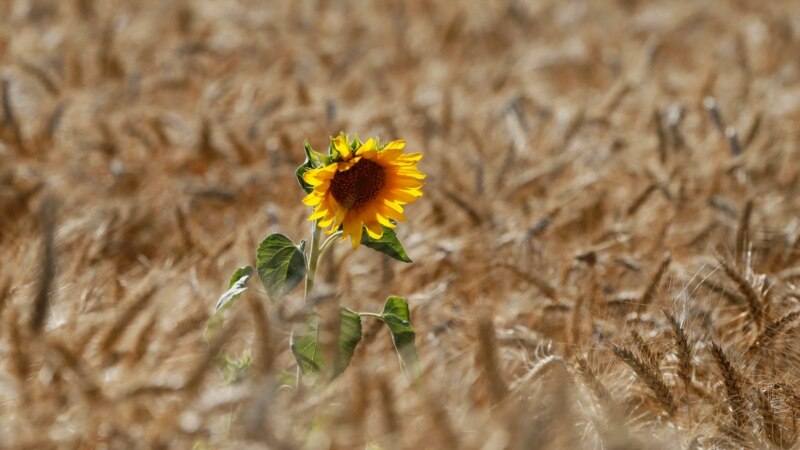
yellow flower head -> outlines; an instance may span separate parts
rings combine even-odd
[[[331,141],[332,157],[328,165],[303,172],[302,179],[314,189],[303,199],[303,203],[314,208],[309,220],[318,221],[318,226],[329,229],[330,234],[342,227],[344,239],[349,236],[354,249],[360,244],[364,228],[371,238],[378,239],[383,235],[383,227],[395,228],[395,221],[404,221],[403,205],[413,202],[422,195],[423,180],[426,176],[416,167],[422,153],[404,154],[405,141],[397,140],[381,146],[375,137],[362,144],[356,139],[352,141],[343,133]]]

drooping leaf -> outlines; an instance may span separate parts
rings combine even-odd
[[[204,333],[204,337],[206,341],[210,341],[214,334],[224,323],[224,311],[230,308],[247,288],[247,284],[253,273],[253,268],[250,266],[244,266],[237,269],[233,274],[228,285],[228,289],[218,299],[215,306],[215,313],[208,319]]]
[[[341,308],[341,314],[338,341],[338,349],[334,365],[332,377],[335,377],[342,373],[349,365],[356,348],[362,337],[362,329],[361,318],[359,314],[350,310],[345,308]]]
[[[250,266],[243,266],[236,270],[231,277],[227,291],[221,295],[216,304],[216,311],[229,308],[247,288],[247,284],[253,273],[253,268]]]
[[[396,296],[390,296],[386,301],[381,315],[384,322],[390,330],[393,343],[401,362],[404,371],[416,373],[419,369],[419,364],[415,346],[415,332],[411,322],[410,314],[407,302],[404,298]]]
[[[294,355],[301,370],[304,374],[311,373],[317,373],[321,371],[323,367],[323,358],[319,335],[320,318],[316,315],[312,315],[305,324],[305,328],[299,336],[293,333],[290,339],[290,347]]]
[[[372,239],[365,230],[362,235],[361,244],[369,248],[382,253],[397,260],[408,263],[413,262],[411,260],[405,251],[394,230],[383,226],[383,235],[378,239]]]
[[[300,246],[296,246],[292,240],[282,234],[274,233],[265,238],[259,245],[257,251],[257,271],[270,299],[274,301],[278,300],[285,295],[300,283],[306,275],[307,269],[304,251],[305,243],[301,242]]]
[[[330,377],[334,378],[343,372],[349,365],[357,345],[360,341],[362,336],[361,318],[358,313],[345,308],[340,308],[336,353],[332,368],[325,359],[322,346],[320,324],[321,320],[319,316],[313,315],[308,319],[302,332],[297,334],[293,334],[290,346],[299,366],[304,374],[319,374],[324,373],[330,369]]]
[[[303,180],[303,174],[308,170],[322,167],[330,163],[330,157],[313,150],[307,139],[304,143],[304,150],[306,154],[306,160],[297,168],[295,173],[299,183],[306,193],[313,191],[313,187]]]

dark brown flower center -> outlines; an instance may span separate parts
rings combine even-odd
[[[337,172],[331,182],[331,192],[334,198],[345,208],[352,209],[360,207],[368,203],[376,198],[386,183],[386,176],[384,167],[379,164],[367,159],[362,159],[346,171]]]

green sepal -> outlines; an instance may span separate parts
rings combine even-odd
[[[349,142],[351,148],[353,152],[354,152],[360,148],[363,144],[358,137],[356,133],[353,140]]]
[[[363,231],[361,240],[361,244],[371,249],[382,253],[402,262],[410,263],[412,261],[407,254],[393,229],[387,227],[383,227],[383,233],[380,239],[374,239],[370,237],[366,230]]]
[[[341,158],[341,156],[334,144],[334,137],[330,135],[329,139],[328,156],[332,161],[339,161]],[[343,136],[347,141],[347,138],[342,131],[339,136]]]
[[[350,148],[353,153],[363,145],[356,134],[353,139],[354,140],[350,140],[349,136],[344,133],[345,132],[340,132],[336,137],[341,137]],[[329,142],[329,146],[328,151],[331,161],[336,161],[341,160],[341,155],[334,145],[334,140],[335,138],[331,135]]]
[[[406,301],[404,298],[396,296],[389,296],[386,301],[381,316],[391,333],[393,344],[400,360],[401,366],[407,374],[413,373],[415,375],[419,373],[419,362],[415,346],[415,332],[411,322],[410,312]]]
[[[303,179],[303,175],[306,171],[323,167],[331,163],[331,158],[316,151],[311,146],[307,139],[304,143],[304,149],[306,156],[306,160],[295,171],[296,176],[299,183],[306,193],[309,193],[313,191],[313,187]]]
[[[311,193],[314,187],[309,184],[303,179],[303,174],[310,169],[306,164],[298,166],[295,173],[297,179],[301,187],[306,193]]]
[[[301,241],[298,247],[291,239],[281,233],[272,233],[259,244],[257,251],[257,262],[256,269],[271,301],[277,301],[293,289],[306,277],[307,267],[305,256],[305,241]]]

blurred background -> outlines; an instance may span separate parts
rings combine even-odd
[[[704,352],[713,339],[742,354],[758,337],[759,327],[747,327],[743,296],[720,272],[720,259],[730,260],[761,298],[772,289],[764,324],[792,310],[798,228],[798,124],[800,106],[800,2],[739,0],[617,1],[217,1],[1,0],[0,7],[0,403],[1,448],[590,448],[615,445],[707,448],[727,442],[791,447],[798,396],[769,397],[780,439],[769,437],[755,407],[747,410],[755,425],[739,424],[740,442],[730,436],[717,369]],[[297,394],[282,384],[295,373],[288,343],[292,312],[301,306],[300,288],[279,305],[270,305],[256,282],[227,318],[235,327],[221,347],[244,368],[222,368],[201,333],[233,270],[253,261],[256,244],[270,232],[281,231],[298,241],[310,233],[294,170],[303,160],[303,140],[322,150],[338,131],[407,141],[407,150],[426,154],[419,167],[428,174],[425,197],[410,206],[398,233],[414,264],[400,264],[371,251],[340,245],[322,262],[320,291],[344,305],[376,312],[390,293],[409,298],[425,380],[412,386],[401,376],[385,329],[369,325],[349,371],[329,386]],[[678,404],[695,404],[688,413],[665,414],[658,398],[610,351],[609,343],[630,342],[632,328],[660,354],[664,383]],[[658,309],[675,310],[697,344],[696,391],[682,393],[670,353],[670,325]],[[564,383],[565,373],[596,380],[625,411],[605,429],[590,384]],[[770,379],[740,368],[755,386],[797,385],[776,373],[797,368],[794,338],[788,337]],[[588,371],[575,357],[587,357]]]

